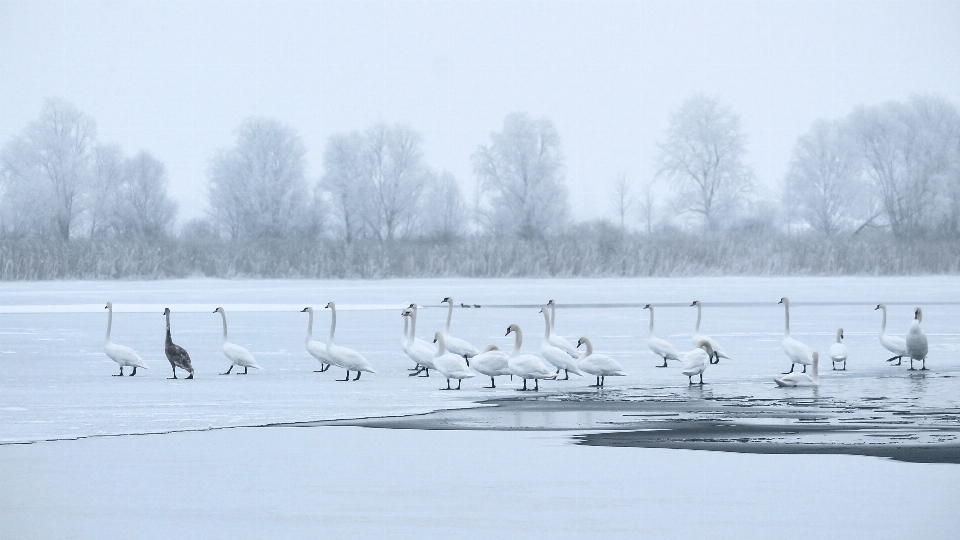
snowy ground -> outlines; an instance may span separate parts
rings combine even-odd
[[[252,522],[268,531],[288,527],[308,537],[315,531],[346,535],[427,532],[429,537],[464,530],[544,536],[555,530],[569,536],[640,529],[658,537],[666,530],[696,534],[700,525],[729,538],[749,529],[759,537],[782,520],[794,531],[829,531],[831,524],[857,528],[853,536],[942,535],[959,527],[944,515],[943,500],[956,499],[959,466],[906,464],[853,456],[769,456],[573,445],[571,433],[588,426],[556,425],[568,433],[445,433],[332,427],[243,429],[196,433],[170,432],[410,414],[474,406],[480,400],[518,397],[517,382],[501,379],[496,390],[481,389],[490,380],[479,377],[465,382],[461,392],[440,392],[443,379],[406,377],[411,363],[399,349],[402,305],[437,306],[444,295],[483,308],[455,309],[452,333],[478,345],[513,346],[504,335],[508,323],[519,323],[525,332],[524,351],[535,352],[544,334],[538,307],[551,297],[558,302],[557,332],[569,338],[591,336],[596,349],[620,360],[630,376],[609,379],[603,399],[693,402],[708,400],[802,400],[814,407],[883,399],[914,411],[960,412],[960,277],[907,278],[713,278],[689,279],[289,281],[178,280],[154,282],[0,283],[0,460],[3,464],[2,515],[18,515],[7,530],[15,532],[47,518],[42,498],[56,494],[62,526],[75,528],[78,537],[117,531],[115,537],[164,520],[169,506],[198,535],[214,525],[250,538]],[[686,351],[696,315],[691,300],[704,301],[702,332],[719,340],[733,358],[706,370],[706,387],[691,389],[675,365],[663,370],[645,345],[648,316],[639,306],[656,303],[657,333]],[[790,367],[780,348],[784,295],[791,297],[792,335],[824,354],[841,325],[851,354],[847,373],[823,367],[821,389],[778,390],[771,378]],[[361,350],[379,371],[354,382],[337,382],[344,372],[313,373],[319,365],[302,349],[308,315],[298,311],[309,304],[318,310],[313,337],[323,339],[330,317],[320,308],[332,299],[339,305],[337,342]],[[931,342],[927,373],[889,366],[877,339],[880,301],[889,305],[888,333],[904,335],[916,304],[924,307],[924,328]],[[152,369],[121,379],[101,349],[108,299],[115,304],[113,341],[135,348]],[[245,376],[218,376],[229,365],[219,351],[220,317],[211,312],[220,304],[227,309],[231,340],[250,349],[264,368]],[[173,339],[192,353],[197,379],[173,381],[163,352],[164,306],[173,309]],[[541,396],[561,400],[577,397],[591,381],[574,376],[570,381],[543,382]],[[446,309],[422,308],[417,333],[424,339],[443,326]],[[115,499],[126,495],[148,502],[137,511]],[[528,416],[524,429],[539,429],[551,416]],[[110,513],[109,527],[95,527],[100,513]],[[843,500],[856,500],[857,514],[847,514]],[[530,510],[510,517],[511,501]],[[49,529],[33,528],[39,537],[57,536]],[[563,519],[572,513],[582,530]],[[146,437],[96,437],[153,433]],[[883,511],[894,500],[898,512]]]

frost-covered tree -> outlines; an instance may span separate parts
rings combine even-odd
[[[117,194],[124,177],[123,167],[125,159],[121,150],[118,145],[97,145],[93,151],[87,220],[90,239],[96,238],[107,232],[114,225],[118,210]]]
[[[421,213],[423,223],[422,233],[446,240],[450,240],[459,237],[464,231],[466,227],[466,207],[459,184],[453,174],[444,170],[440,175],[429,181],[423,198]]]
[[[858,195],[864,187],[860,179],[862,169],[858,149],[851,135],[842,122],[818,120],[812,126],[809,132],[801,136],[796,142],[786,178],[786,201],[808,225],[825,236],[832,236],[852,222],[851,218],[860,214],[864,204]]]
[[[164,237],[172,231],[176,215],[177,205],[168,196],[166,171],[164,165],[145,150],[124,161],[122,179],[116,190],[114,225],[118,233],[128,237],[155,238]]]
[[[4,216],[4,221],[10,221],[10,227],[39,232],[52,228],[56,237],[68,242],[82,212],[89,185],[92,154],[96,136],[96,123],[70,103],[50,97],[44,102],[39,119],[33,122],[5,145],[0,155],[0,171],[8,187],[4,196],[5,206],[12,213]]]
[[[232,149],[217,152],[209,172],[208,199],[213,219],[233,238],[282,237],[294,233],[306,219],[309,191],[304,175],[306,150],[301,138],[292,128],[276,120],[264,118],[251,118],[244,121],[238,130],[236,144]]]
[[[677,202],[680,210],[701,215],[705,229],[715,227],[720,216],[737,210],[753,187],[753,173],[744,162],[746,136],[742,133],[740,118],[730,107],[721,103],[718,98],[696,95],[687,99],[671,117],[665,141],[659,144],[659,174],[670,179],[677,194]]]
[[[652,233],[653,223],[656,218],[657,207],[655,196],[653,189],[655,181],[654,179],[645,179],[640,186],[640,193],[636,200],[639,216],[645,226],[645,230],[648,235]]]
[[[622,172],[618,174],[611,196],[611,202],[619,221],[621,231],[626,230],[626,217],[629,211],[633,208],[637,201],[632,185],[626,173]]]
[[[410,232],[417,217],[417,206],[430,174],[424,162],[421,147],[421,135],[405,126],[388,126],[380,124],[369,129],[365,134],[366,143],[363,163],[372,203],[368,208],[366,215],[367,224],[380,240],[393,240],[399,231]]]
[[[960,115],[953,104],[941,98],[929,96],[913,96],[908,103],[891,102],[869,107],[859,107],[849,117],[850,124],[855,133],[865,165],[865,170],[879,198],[886,218],[895,236],[902,238],[910,237],[929,229],[949,213],[946,203],[951,182],[955,182],[956,139],[960,134]]]
[[[366,200],[365,192],[367,188],[364,170],[364,137],[358,132],[344,134],[334,134],[328,139],[323,156],[323,171],[319,185],[321,189],[329,193],[331,204],[342,226],[344,240],[348,243],[363,235]]]
[[[563,159],[559,136],[552,122],[546,118],[534,119],[523,113],[512,113],[505,118],[502,131],[491,133],[490,146],[481,146],[473,155],[473,168],[489,200],[487,222],[494,232],[517,235],[528,238],[561,231],[565,226],[569,210],[568,197],[563,175]]]

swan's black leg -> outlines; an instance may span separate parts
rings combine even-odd
[[[808,366],[804,365],[803,366],[802,373],[806,373],[806,367]]]
[[[122,377],[123,375],[123,366],[120,366],[120,372],[121,373],[112,375],[113,376],[118,376]]]
[[[567,369],[564,369],[565,375],[564,381],[565,380],[569,380],[569,373]]]
[[[527,390],[526,385],[526,379],[523,379],[523,385],[522,389],[518,389],[518,391],[525,391]]]
[[[131,377],[136,375],[137,367],[138,366],[134,366],[133,368],[133,372],[130,375]]]
[[[605,383],[605,376],[601,376],[600,383],[601,388],[604,387]]]
[[[915,370],[915,368],[913,366],[913,360],[914,360],[911,356],[910,362],[910,366],[909,370]]]
[[[423,368],[423,370],[425,373],[424,377],[429,377],[429,368]]]
[[[233,364],[231,364],[227,372],[221,373],[221,375],[227,375],[231,373],[233,366]]]
[[[667,365],[667,361],[666,357],[663,357],[663,364],[661,365],[655,366],[658,367],[664,368],[668,367]]]
[[[490,376],[491,382],[491,386],[489,387],[482,387],[485,388],[496,388],[495,383],[494,377]]]
[[[360,377],[362,372],[358,370],[357,373],[356,378],[355,376],[354,381],[359,380]]]
[[[539,379],[535,379],[535,387],[534,391],[539,391],[538,383]]]
[[[793,372],[795,365],[794,363],[791,364],[791,369],[787,372],[782,373],[784,374],[788,374]]]
[[[692,376],[688,376],[688,385],[692,385]]]
[[[843,366],[842,370],[846,371],[846,360],[845,358],[843,362]]]
[[[447,386],[446,388],[442,388],[439,390],[452,390],[452,388],[450,386],[450,380],[451,379],[447,378]]]
[[[175,366],[170,366],[172,367],[173,375],[171,378],[167,378],[170,379],[177,379],[176,373],[176,369]]]
[[[462,379],[458,379],[458,385],[457,390],[460,390],[461,388]]]
[[[470,362],[468,357],[465,353],[464,358],[468,367],[470,366]]]
[[[192,373],[191,372],[187,378],[188,379],[192,379],[194,378],[194,374]]]
[[[244,375],[248,374],[248,367],[244,367],[244,371],[245,372],[241,373],[238,371],[237,375]]]
[[[345,379],[341,380],[339,379],[337,380],[342,382],[345,381],[349,381],[349,371],[351,370],[347,370],[346,373]]]
[[[902,356],[900,356],[896,359],[898,360],[896,366],[898,366],[902,365]]]
[[[923,358],[922,361],[922,365],[921,370],[927,370],[927,368],[925,366],[925,358]]]
[[[702,372],[700,375],[700,379],[699,384],[702,386],[704,384],[703,379]]]

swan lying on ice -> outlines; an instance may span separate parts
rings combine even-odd
[[[780,378],[774,379],[777,385],[781,387],[814,387],[819,386],[818,369],[818,354],[815,350],[812,354],[812,367],[811,374],[796,372],[789,373]]]

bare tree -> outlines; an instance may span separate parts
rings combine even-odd
[[[56,98],[50,98],[45,101],[38,120],[28,125],[20,135],[14,137],[4,148],[0,161],[4,176],[11,184],[8,195],[20,197],[23,201],[12,204],[25,204],[38,214],[34,217],[40,227],[52,222],[58,237],[65,242],[71,238],[72,229],[83,209],[83,200],[88,190],[92,148],[96,135],[96,123],[73,105]]]
[[[364,227],[364,220],[367,185],[365,175],[363,154],[365,145],[364,137],[358,132],[346,134],[335,134],[328,139],[324,153],[324,167],[319,186],[329,194],[334,208],[342,223],[344,239],[350,244],[356,236],[362,235]]]
[[[124,174],[123,169],[124,156],[118,145],[97,145],[93,150],[93,162],[89,195],[89,202],[87,215],[90,238],[96,238],[111,228],[117,213],[117,193],[122,182]]]
[[[653,223],[656,217],[656,203],[653,190],[655,179],[647,179],[641,182],[639,199],[637,204],[641,220],[645,225],[646,234],[651,234]]]
[[[166,172],[163,164],[144,150],[124,162],[122,182],[117,187],[117,194],[115,210],[115,226],[118,233],[128,236],[147,238],[159,238],[168,235],[172,230],[176,214],[176,204],[168,197]]]
[[[637,201],[633,192],[633,188],[626,173],[621,171],[617,177],[611,197],[611,201],[619,219],[621,231],[625,231],[625,220],[627,214]]]
[[[213,217],[234,239],[244,237],[281,237],[293,232],[304,222],[308,201],[308,189],[304,174],[306,149],[301,139],[293,129],[275,120],[263,118],[251,118],[244,121],[239,128],[235,148],[219,152],[213,161],[209,175],[208,197]]]
[[[464,232],[465,220],[465,205],[458,182],[452,173],[443,171],[439,176],[429,182],[423,201],[421,213],[425,218],[424,233],[446,240],[451,240],[458,237]]]
[[[863,205],[855,196],[862,186],[859,178],[862,169],[857,148],[851,136],[841,122],[817,120],[808,133],[800,137],[795,145],[786,179],[787,203],[797,208],[800,216],[809,226],[826,236],[832,236],[847,224],[851,224],[851,218],[858,214]]]
[[[563,161],[559,136],[552,122],[545,118],[533,119],[523,113],[512,113],[505,118],[502,131],[491,133],[491,144],[479,148],[473,155],[473,171],[481,181],[484,191],[490,195],[489,221],[494,230],[524,237],[534,237],[563,230],[569,210],[566,187],[562,173]]]
[[[378,125],[366,131],[365,167],[373,202],[372,211],[367,213],[367,223],[381,240],[392,240],[399,230],[410,231],[416,216],[416,209],[429,173],[424,163],[421,148],[421,138],[418,133],[403,126],[388,127],[384,125]]]
[[[753,174],[743,161],[746,153],[745,137],[741,131],[740,117],[716,98],[697,94],[683,102],[679,110],[672,115],[665,142],[659,144],[659,173],[672,180],[681,209],[702,215],[704,228],[714,227],[719,215],[736,210],[753,187]]]

